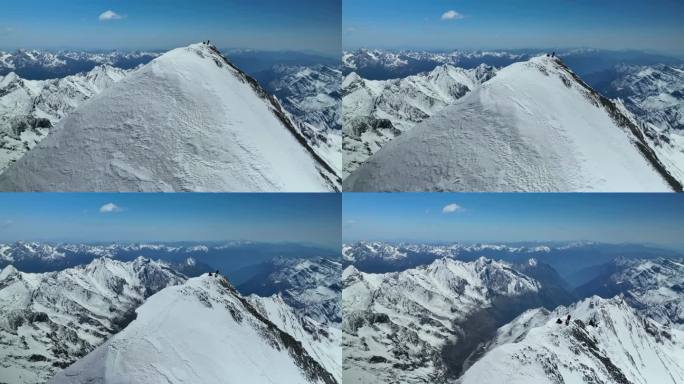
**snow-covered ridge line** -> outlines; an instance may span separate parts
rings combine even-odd
[[[681,190],[681,185],[665,168],[647,143],[638,127],[623,114],[614,103],[592,90],[557,58],[539,56],[524,62],[517,62],[498,71],[496,76],[457,101],[384,146],[344,181],[344,190],[363,191],[455,191],[462,190],[495,191],[652,191]]]
[[[560,307],[552,311],[537,309],[527,311],[500,329],[483,357],[472,365],[460,379],[459,383],[465,384],[503,381],[513,383],[543,383],[550,382],[579,383],[589,381],[607,383],[678,383],[684,381],[684,333],[641,317],[620,298],[604,299],[592,297],[567,307]]]
[[[658,157],[656,153],[647,141],[641,129],[639,129],[638,125],[622,112],[618,105],[613,101],[605,97],[596,91],[585,82],[560,60],[556,60],[557,64],[573,77],[575,81],[586,89],[608,112],[615,123],[619,126],[628,129],[632,133],[632,137],[637,139],[634,142],[641,153],[653,167],[667,182],[675,192],[684,192],[684,187],[681,181],[676,179],[667,169]]]
[[[253,78],[240,69],[231,62],[214,46],[209,46],[209,49],[220,59],[240,75],[243,80],[247,82],[258,95],[270,102],[274,114],[296,139],[316,161],[319,166],[323,167],[326,172],[319,172],[322,178],[328,181],[329,186],[335,191],[339,191],[339,185],[341,181],[337,173],[311,146],[307,140],[299,130],[295,128],[294,123],[291,121],[279,100],[269,93]]]
[[[227,382],[247,382],[256,384],[278,382],[329,384],[338,384],[337,380],[319,364],[293,336],[285,332],[264,316],[224,278],[206,275],[188,280],[185,284],[165,289],[150,298],[137,310],[138,316],[129,326],[87,356],[57,375],[51,383],[117,382],[123,378],[128,382],[175,383],[215,381],[218,377]]]
[[[322,191],[339,190],[339,180],[305,142],[277,101],[252,78],[240,71],[214,48],[204,43],[172,50],[158,57],[72,113],[60,122],[60,128],[1,175],[0,180],[4,190],[183,191]],[[128,116],[123,120],[113,116]]]

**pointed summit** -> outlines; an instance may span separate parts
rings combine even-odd
[[[276,100],[211,46],[199,43],[169,51],[131,74],[84,105],[59,123],[52,134],[0,176],[0,189],[20,191],[38,190],[47,191],[328,191],[338,189],[338,180],[333,171],[308,146]]]

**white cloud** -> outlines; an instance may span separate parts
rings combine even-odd
[[[443,213],[447,214],[456,212],[462,210],[463,208],[458,205],[454,203],[450,204],[449,204],[443,207],[442,212]]]
[[[122,16],[111,10],[108,10],[99,15],[99,20],[102,21],[119,20],[124,18],[124,16]]]
[[[463,19],[464,17],[463,15],[453,10],[449,10],[449,11],[444,12],[441,17],[442,20],[452,20]]]
[[[113,203],[107,203],[100,207],[99,211],[102,213],[109,213],[120,212],[122,209],[118,206]]]

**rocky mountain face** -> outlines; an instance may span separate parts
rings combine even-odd
[[[15,383],[43,383],[56,372],[84,356],[136,318],[135,309],[148,297],[168,286],[181,284],[186,278],[164,264],[140,258],[128,263],[101,257],[86,265],[48,273],[22,273],[12,266],[6,266],[0,273],[0,345],[0,381]]]
[[[480,84],[492,78],[496,72],[495,68],[483,64],[475,68],[466,70],[445,64],[438,66],[430,71],[400,79],[384,80],[370,80],[364,79],[354,72],[347,75],[342,83],[342,120],[344,129],[343,146],[345,177],[392,139],[456,101]]]
[[[672,65],[658,64],[656,65],[619,65],[612,70],[607,83],[599,85],[599,89],[608,96],[616,100],[616,104],[622,107],[627,115],[637,122],[645,138],[663,163],[668,172],[681,181],[684,180],[684,65]]]
[[[242,292],[255,292],[246,297],[261,314],[273,322],[280,328],[301,342],[310,355],[331,373],[338,382],[342,382],[341,313],[341,264],[337,261],[323,258],[315,259],[297,259],[275,258],[264,274],[259,274],[237,288]]]
[[[684,378],[684,334],[679,330],[670,328],[642,316],[621,298],[604,299],[593,296],[568,307],[560,307],[551,312],[541,309],[527,311],[511,322],[499,329],[494,339],[488,344],[486,353],[466,371],[458,382],[462,384],[504,381],[508,383],[602,383],[608,384],[649,383],[680,383]]]
[[[232,64],[211,45],[194,44],[167,52],[116,84],[106,94],[79,108],[59,123],[59,129],[2,174],[0,180],[4,190],[101,190],[156,191],[187,190],[256,191],[261,190],[322,191],[339,189],[339,179],[332,168],[312,149],[275,98],[267,93],[257,82]]]
[[[684,262],[680,259],[671,259],[660,258],[648,260],[640,260],[618,259],[606,265],[605,272],[576,290],[577,294],[583,296],[598,295],[605,298],[609,298],[619,295],[642,316],[653,320],[665,326],[677,328],[684,331]]]
[[[245,298],[222,276],[204,274],[181,285],[167,288],[151,297],[137,309],[137,318],[107,342],[70,367],[57,374],[51,383],[114,383],[119,381],[157,383],[213,382],[218,379],[228,382],[270,383],[275,382],[298,383],[337,383],[335,376],[325,368],[330,352],[320,348],[326,342],[314,340],[324,334],[302,331],[301,323],[282,301],[272,300],[251,302]],[[297,339],[302,333],[306,334],[307,339]],[[284,330],[290,330],[296,337]],[[320,327],[317,332],[325,332]]]
[[[500,326],[525,310],[539,305],[538,293],[542,287],[538,282],[516,271],[506,264],[481,258],[473,262],[463,262],[443,257],[429,265],[394,273],[380,274],[362,273],[351,265],[343,272],[343,348],[346,352],[343,361],[345,380],[362,383],[380,382],[385,383],[445,383],[457,376],[470,354]]]
[[[559,59],[541,56],[528,61],[513,64],[499,71],[497,75],[451,105],[386,145],[345,180],[345,190],[366,191],[428,191],[460,190],[495,191],[613,191],[682,190],[681,182],[671,173],[651,146],[636,122],[624,113],[620,106],[600,95],[586,84]]]
[[[90,71],[58,79],[44,80],[25,80],[13,72],[0,77],[0,173],[46,137],[52,128],[62,119],[83,103],[125,77],[131,70],[125,70],[106,65],[96,67]]]
[[[280,101],[312,148],[330,165],[340,174],[342,166],[342,158],[339,149],[341,145],[340,95],[340,86],[342,79],[341,70],[325,65],[298,66],[276,65],[273,69],[271,74],[274,78],[264,86]]]

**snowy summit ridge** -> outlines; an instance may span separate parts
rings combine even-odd
[[[557,58],[539,56],[524,62],[514,63],[500,70],[497,75],[457,101],[387,144],[345,180],[345,190],[354,191],[649,191],[682,190],[681,182],[671,175],[648,143],[638,125],[622,112],[619,106],[594,91]]]
[[[339,189],[339,180],[335,173],[308,145],[275,98],[267,94],[260,85],[233,65],[212,46],[199,43],[169,51],[147,64],[95,97],[60,122],[51,135],[0,175],[0,189],[19,191],[43,190],[50,191],[328,191]]]

